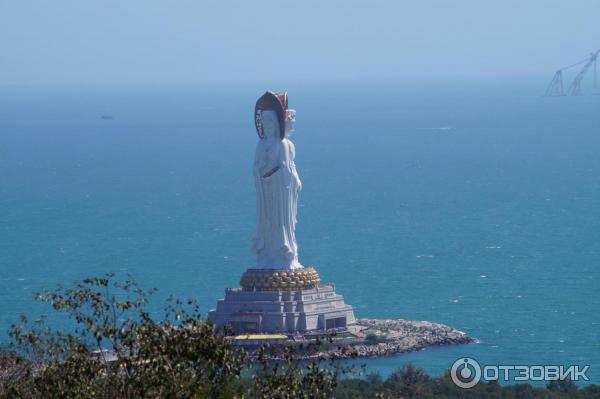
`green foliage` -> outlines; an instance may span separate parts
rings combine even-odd
[[[524,384],[501,386],[495,381],[485,383],[483,382],[470,389],[463,389],[456,386],[452,381],[448,372],[437,378],[431,378],[421,369],[411,364],[407,364],[391,374],[384,382],[379,375],[370,375],[365,379],[341,379],[334,392],[335,398],[344,399],[367,398],[422,398],[451,399],[455,398],[476,399],[482,398],[495,399],[600,399],[600,386],[592,385],[580,390],[572,381],[556,381],[549,384],[547,388],[539,388]]]
[[[410,363],[404,365],[398,370],[391,374],[384,383],[384,386],[388,391],[398,393],[404,397],[422,397],[430,395],[431,391],[425,382],[429,381],[429,377],[423,369],[417,367]]]
[[[293,351],[288,348],[284,349],[285,354],[282,362],[273,362],[271,356],[265,356],[265,352],[270,351],[271,348],[262,348],[257,355],[256,370],[252,377],[253,385],[252,391],[255,397],[266,398],[330,398],[337,383],[337,373],[334,368],[321,367],[318,362],[310,362],[305,364],[297,361]]]
[[[101,278],[84,279],[73,287],[44,290],[37,298],[51,305],[55,311],[70,314],[77,327],[70,332],[54,331],[47,327],[44,319],[31,323],[24,317],[10,329],[11,345],[0,351],[0,398],[282,398],[447,398],[558,399],[563,398],[600,399],[600,386],[592,385],[580,390],[572,381],[553,381],[545,388],[537,388],[524,384],[502,387],[495,382],[481,383],[469,390],[458,388],[452,382],[448,372],[438,378],[431,378],[421,369],[411,364],[405,365],[384,380],[379,374],[372,374],[360,379],[339,378],[350,370],[337,364],[335,357],[321,357],[310,362],[299,360],[301,356],[335,344],[333,336],[321,337],[307,347],[297,346],[282,347],[263,346],[250,355],[233,346],[227,337],[214,331],[213,326],[202,318],[195,302],[170,299],[161,320],[152,319],[145,307],[153,291],[144,292],[131,277],[123,282],[116,281],[111,273]],[[338,351],[344,352],[350,349],[342,347]]]
[[[51,305],[55,311],[69,314],[76,323],[76,328],[71,332],[54,331],[45,326],[44,319],[31,325],[25,317],[10,329],[11,346],[0,353],[0,398],[206,398],[257,397],[330,397],[337,380],[336,372],[320,367],[318,363],[299,363],[291,351],[286,354],[282,363],[264,355],[266,348],[258,351],[257,361],[233,346],[225,336],[214,331],[213,326],[201,317],[197,304],[193,301],[170,300],[165,310],[165,316],[160,322],[153,319],[145,308],[152,291],[144,292],[131,277],[123,282],[115,281],[112,273],[100,278],[84,279],[73,287],[47,290],[37,295],[38,299]],[[249,383],[242,378],[243,371],[258,365],[260,377]]]
[[[577,391],[577,387],[574,382],[569,379],[565,380],[554,380],[550,382],[547,386],[548,390],[555,392],[566,393],[564,394],[574,393]]]
[[[365,338],[365,343],[368,345],[375,345],[381,341],[380,337],[376,334],[371,332],[372,333],[368,333]]]

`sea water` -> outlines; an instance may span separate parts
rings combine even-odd
[[[458,357],[469,356],[488,365],[589,365],[593,382],[600,374],[600,97],[589,91],[582,97],[544,98],[544,79],[512,80],[507,78],[499,81],[404,82],[289,84],[291,106],[297,109],[296,162],[304,186],[299,198],[297,234],[301,263],[318,268],[323,282],[333,282],[360,318],[403,318],[446,323],[480,340],[480,344],[429,349],[406,355],[359,361],[383,375],[410,361],[436,375],[444,372]],[[225,287],[237,287],[241,273],[254,262],[249,249],[255,221],[255,200],[251,165],[257,138],[253,124],[253,102],[269,87],[259,84],[195,87],[4,87],[0,93],[0,329],[4,330],[23,313],[61,321],[46,305],[38,305],[32,297],[36,291],[111,271],[123,276],[130,272],[144,287],[160,289],[150,306],[158,318],[167,295],[197,299],[205,311],[215,306]]]

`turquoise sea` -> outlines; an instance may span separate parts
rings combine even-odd
[[[431,349],[407,355],[364,361],[370,370],[386,374],[409,360],[437,375],[462,356],[470,356],[485,364],[516,364],[589,365],[592,382],[600,383],[600,96],[543,98],[546,78],[521,80],[385,83],[289,84],[291,106],[297,110],[297,165],[302,181],[297,229],[301,263],[317,267],[324,282],[333,281],[359,317],[420,319],[447,323],[481,340],[481,344]],[[249,249],[256,212],[251,166],[256,138],[252,117],[254,102],[266,88],[281,90],[283,86],[246,85],[218,87],[4,87],[0,92],[0,330],[4,330],[23,312],[34,315],[49,311],[32,299],[35,291],[110,271],[133,274],[144,286],[160,289],[152,307],[159,314],[165,296],[195,297],[207,311],[253,262]]]

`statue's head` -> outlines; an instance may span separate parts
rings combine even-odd
[[[272,138],[280,136],[280,127],[277,112],[270,110],[263,110],[261,113],[261,124],[263,136],[265,138]]]
[[[255,107],[255,124],[257,132],[260,138],[269,137],[278,137],[281,139],[285,138],[287,134],[293,130],[293,122],[295,122],[295,110],[291,118],[288,108],[288,99],[287,92],[280,94],[270,91],[268,91],[257,100]]]

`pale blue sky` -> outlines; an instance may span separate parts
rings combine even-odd
[[[205,82],[290,80],[311,81],[354,79],[410,79],[419,77],[551,75],[556,68],[582,58],[600,46],[600,2],[591,0],[499,1],[469,0],[360,1],[346,0],[295,1],[109,0],[0,0],[0,84],[200,84]]]

